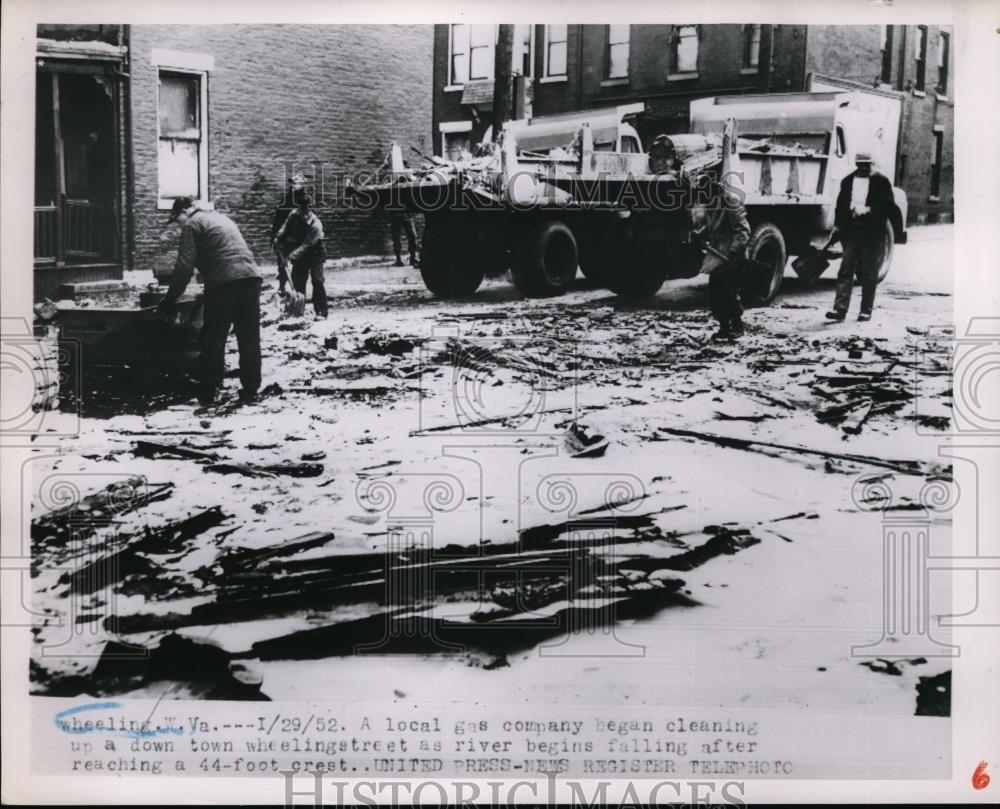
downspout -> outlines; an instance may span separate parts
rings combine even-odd
[[[576,107],[578,111],[584,110],[583,103],[583,47],[584,35],[582,23],[575,26],[577,34],[577,59],[576,72],[577,92]]]
[[[767,59],[764,87],[764,93],[771,93],[772,77],[774,66],[774,41],[776,33],[776,26],[772,24],[769,28]]]
[[[802,52],[802,74],[800,80],[801,82],[800,87],[802,91],[807,90],[807,80],[810,74],[808,62],[809,50],[809,33],[810,27],[805,24],[804,29]]]
[[[131,96],[131,80],[132,76],[131,59],[132,53],[131,48],[130,25],[126,24],[121,26],[121,43],[126,49],[124,61],[124,76],[122,80],[121,96],[122,113],[125,120],[120,138],[124,141],[125,171],[125,206],[127,210],[123,212],[126,225],[126,243],[123,258],[127,257],[127,265],[130,270],[135,270],[135,194],[134,171],[134,138]]]

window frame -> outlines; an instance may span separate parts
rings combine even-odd
[[[944,130],[936,129],[932,133],[932,144],[931,181],[929,198],[933,201],[940,200],[940,195],[941,177],[943,165]]]
[[[892,81],[892,54],[894,42],[894,25],[883,25],[882,30],[881,55],[881,62],[879,79],[881,83],[891,85]]]
[[[627,82],[630,76],[631,32],[631,24],[625,24],[625,40],[612,41],[612,28],[622,24],[606,24],[605,29],[605,54],[604,77],[608,81]],[[618,48],[625,47],[624,73],[612,74],[612,48]]]
[[[447,135],[467,134],[470,146],[472,145],[472,138],[473,122],[470,120],[464,120],[458,121],[440,122],[438,127],[441,139],[440,143],[441,147],[441,156],[446,157],[448,152],[447,147]]]
[[[543,74],[542,81],[548,80],[559,81],[568,79],[568,51],[569,25],[565,23],[565,39],[557,40],[552,40],[550,36],[552,24],[544,24],[544,31]],[[551,69],[551,44],[563,44],[565,49],[563,69],[562,73],[553,73]]]
[[[493,80],[494,74],[494,60],[498,26],[487,24],[451,23],[448,27],[448,66],[447,83],[444,89],[450,91],[461,89],[468,83]],[[455,47],[455,27],[462,26],[466,29],[465,50],[461,52],[464,59],[466,78],[462,81],[457,81],[454,68],[456,54]],[[490,55],[487,61],[487,72],[485,76],[477,77],[472,76],[472,69],[473,49],[489,49]],[[490,27],[494,32],[489,44],[472,46],[472,31],[474,27]]]
[[[534,78],[535,58],[535,24],[527,24],[528,32],[527,40],[528,48],[528,71],[523,73],[524,57],[523,48],[525,43],[515,41],[517,48],[513,55],[512,72],[529,79]],[[515,24],[515,35],[520,26]],[[518,56],[522,56],[519,64],[517,60]]]
[[[498,35],[498,26],[486,24],[473,25],[469,24],[468,77],[469,83],[493,80],[494,76],[495,66],[494,67],[496,43]],[[474,50],[481,50],[485,48],[488,52],[488,57],[486,61],[486,75],[478,76],[472,76],[473,54]],[[488,28],[492,29],[492,35],[485,44],[472,46],[472,29],[475,27]]]
[[[468,81],[469,45],[470,36],[468,31],[469,27],[469,23],[452,23],[448,25],[448,63],[447,88],[454,88],[462,87]],[[454,28],[460,25],[464,26],[467,32],[465,39],[465,49],[463,53],[466,66],[466,81],[457,81],[454,68],[456,52],[455,51],[455,33]]]
[[[915,54],[916,70],[914,82],[914,92],[926,93],[926,63],[928,39],[928,27],[923,25],[918,25],[917,30],[918,42],[916,43]]]
[[[946,98],[948,94],[949,88],[950,73],[949,69],[950,55],[950,42],[951,38],[949,32],[939,31],[938,38],[938,79],[936,92],[938,96]]]
[[[747,73],[760,73],[760,55],[763,26],[759,24],[743,24],[741,31],[741,71]]]
[[[159,180],[159,153],[160,143],[165,140],[180,141],[198,140],[198,170],[196,198],[203,201],[210,199],[209,192],[208,148],[209,132],[208,80],[210,71],[176,66],[168,64],[157,64],[157,96],[156,113],[157,141],[157,206],[159,210],[170,210],[176,197],[164,197],[161,191]],[[163,136],[161,131],[160,120],[160,79],[165,75],[192,77],[197,80],[198,98],[198,139]]]
[[[698,74],[698,64],[700,56],[700,48],[701,32],[698,24],[679,24],[672,26],[670,44],[668,79],[681,78],[696,78]],[[694,67],[690,69],[681,69],[679,61],[681,40],[685,38],[680,33],[685,29],[693,29],[696,45],[694,63]]]

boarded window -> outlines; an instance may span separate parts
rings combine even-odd
[[[161,72],[159,76],[159,92],[158,107],[159,129],[158,169],[159,181],[159,198],[170,199],[185,195],[197,198],[201,196],[201,158],[203,133],[201,105],[203,79],[201,75]]]

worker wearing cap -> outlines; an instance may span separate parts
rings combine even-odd
[[[286,190],[282,198],[278,203],[273,214],[270,235],[270,241],[276,255],[278,268],[279,294],[283,294],[289,282],[289,269],[285,254],[285,246],[277,242],[277,235],[288,216],[295,207],[295,196],[303,191],[307,179],[301,174],[296,174],[289,177]]]
[[[312,280],[314,313],[317,319],[325,319],[329,311],[323,275],[327,255],[322,222],[311,208],[312,200],[305,192],[297,192],[295,196],[296,208],[290,213],[276,236],[276,242],[289,247],[287,259],[291,266],[291,278],[293,287],[304,296],[308,280]]]
[[[251,252],[238,227],[225,215],[195,202],[191,197],[180,197],[174,202],[168,222],[177,222],[182,226],[178,255],[167,293],[159,306],[160,312],[172,316],[177,299],[182,295],[197,267],[204,281],[204,321],[201,333],[201,374],[199,400],[205,405],[215,400],[224,378],[226,341],[231,328],[236,332],[240,361],[241,399],[251,401],[256,397],[261,381],[260,308],[261,275]]]
[[[719,322],[719,330],[713,335],[712,340],[733,340],[743,335],[744,329],[742,318],[743,310],[739,295],[746,252],[751,233],[741,196],[720,183],[713,173],[707,171],[699,180],[698,185],[708,191],[708,198],[691,207],[691,216],[694,229],[692,235],[706,247],[701,273],[709,275],[709,296],[712,315]]]
[[[836,204],[835,225],[843,246],[843,257],[837,279],[834,307],[825,315],[828,319],[841,321],[845,319],[849,307],[855,276],[861,284],[862,291],[859,321],[867,321],[871,319],[878,279],[878,269],[884,257],[886,223],[893,204],[892,186],[887,177],[874,170],[871,154],[859,151],[855,156],[856,170],[843,179]]]

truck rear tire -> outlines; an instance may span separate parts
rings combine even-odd
[[[559,221],[548,221],[541,224],[526,236],[517,247],[513,259],[511,271],[512,278],[519,291],[529,297],[544,297],[560,295],[571,288],[575,278],[578,264],[578,252],[576,240],[568,226]]]
[[[774,300],[780,288],[784,273],[787,257],[784,238],[779,228],[772,223],[764,222],[755,227],[751,235],[747,252],[749,261],[745,267],[742,289],[742,297],[745,304],[752,306],[766,306]]]
[[[457,227],[454,216],[428,217],[421,251],[420,272],[427,289],[437,297],[446,299],[466,297],[475,293],[483,279],[483,268],[475,253],[475,243],[470,232]]]

